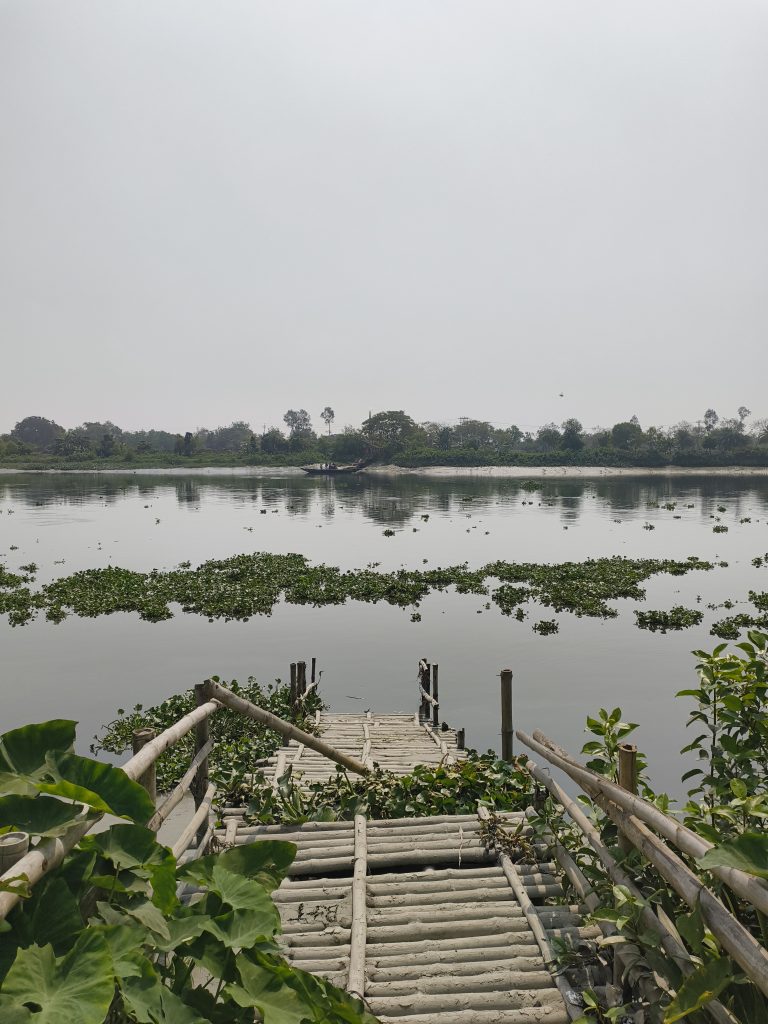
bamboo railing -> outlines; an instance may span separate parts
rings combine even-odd
[[[242,698],[211,679],[195,687],[197,707],[156,737],[145,731],[134,745],[136,752],[121,768],[128,777],[143,784],[154,797],[154,767],[159,757],[194,729],[195,735],[194,751],[189,767],[173,790],[166,795],[146,826],[156,832],[189,792],[194,796],[195,812],[172,848],[173,855],[182,863],[206,852],[213,832],[212,805],[216,789],[208,780],[208,759],[214,744],[208,729],[210,717],[225,706],[268,727],[289,741],[293,739],[319,752],[331,760],[358,774],[367,774],[369,769],[364,763]],[[83,807],[82,816],[62,836],[42,840],[12,864],[0,877],[0,881],[9,883],[24,876],[28,887],[32,887],[62,862],[64,858],[104,815],[90,814]],[[4,919],[22,897],[20,892],[3,890],[0,894],[0,920]]]
[[[586,768],[541,732],[530,735],[518,730],[517,738],[551,765],[560,769],[588,795],[616,825],[624,842],[638,850],[660,875],[691,909],[699,908],[706,926],[725,951],[764,995],[768,996],[768,952],[725,906],[712,891],[667,843],[675,846],[683,854],[694,859],[701,857],[712,845],[641,797]],[[598,832],[580,808],[544,770],[531,759],[525,765],[533,778],[544,786],[565,811],[584,836],[608,875],[615,884],[624,886],[636,898],[641,896],[640,891],[605,846]],[[686,977],[694,971],[694,963],[672,922],[646,905],[639,911],[642,925],[656,934],[664,951]],[[738,869],[712,867],[709,871],[761,914],[768,910],[768,889],[761,880]],[[735,1019],[729,1010],[717,1001],[711,1001],[704,1009],[719,1024],[733,1024]]]

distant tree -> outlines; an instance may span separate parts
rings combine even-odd
[[[65,429],[54,421],[38,416],[29,416],[16,423],[10,434],[11,438],[44,451],[51,447],[57,438],[64,437]]]
[[[330,444],[331,458],[337,462],[352,462],[366,457],[369,452],[369,443],[361,432],[350,426],[346,426],[340,434],[336,434]]]
[[[326,424],[329,437],[331,432],[331,426],[335,418],[334,410],[330,406],[326,406],[321,413],[321,418]]]
[[[639,444],[643,437],[643,433],[642,429],[637,421],[633,423],[631,420],[620,422],[614,425],[611,430],[611,439],[614,447],[623,450],[634,448]]]
[[[705,428],[708,434],[714,429],[719,421],[719,417],[715,410],[710,408],[705,411],[703,419]]]
[[[251,425],[244,421],[235,421],[228,426],[222,426],[212,430],[204,430],[198,431],[196,439],[199,446],[211,451],[226,452],[238,452],[247,444],[253,435]]]
[[[768,443],[768,419],[762,418],[757,420],[753,421],[750,431],[750,435],[755,441],[757,443],[762,445]]]
[[[261,450],[268,454],[278,454],[287,451],[288,447],[287,441],[283,432],[276,427],[272,427],[261,436]]]
[[[413,437],[417,430],[415,422],[401,410],[389,410],[375,414],[364,421],[361,428],[363,436],[374,445],[391,453],[403,448],[409,439]]]
[[[107,458],[113,455],[116,449],[116,442],[114,436],[109,433],[104,433],[96,450],[96,454],[100,457]]]
[[[672,431],[672,436],[675,446],[682,451],[690,450],[696,446],[696,438],[692,424],[685,422],[681,422],[674,427]]]
[[[100,422],[96,421],[83,422],[81,429],[92,443],[96,445],[100,444],[104,435],[108,434],[117,439],[121,438],[123,432],[120,428],[110,421]]]
[[[310,417],[306,410],[302,409],[298,410],[288,410],[283,418],[285,423],[292,437],[297,434],[307,434],[312,432],[312,426]]]
[[[535,438],[537,447],[545,451],[550,451],[559,449],[562,441],[562,435],[556,424],[552,423],[545,425],[538,430]]]
[[[576,418],[569,418],[562,423],[562,446],[565,450],[574,451],[580,450],[584,445],[582,424]]]
[[[747,418],[751,415],[751,411],[747,407],[743,405],[739,407],[737,412],[739,421],[743,427]]]
[[[459,446],[477,450],[492,446],[494,431],[492,426],[489,422],[466,418],[461,418],[453,433],[456,441]]]

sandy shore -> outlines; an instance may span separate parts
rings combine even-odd
[[[617,467],[561,466],[534,467],[530,466],[487,466],[469,467],[437,466],[406,468],[393,465],[370,466],[359,475],[384,476],[416,476],[438,478],[549,478],[554,479],[616,477],[676,477],[717,476],[768,477],[768,467],[667,467],[657,468],[643,467],[621,468]],[[230,467],[173,467],[113,468],[80,470],[0,468],[0,474],[79,474],[157,476],[161,475],[188,476],[247,476],[292,477],[304,475],[300,467],[234,466]]]
[[[430,477],[471,477],[494,478],[552,478],[557,479],[570,478],[624,477],[717,476],[750,476],[763,477],[768,476],[768,467],[667,467],[658,468],[644,467],[621,468],[617,467],[557,466],[540,467],[504,466],[466,467],[438,466],[407,468],[392,466],[369,467],[364,473],[375,475],[414,475]]]

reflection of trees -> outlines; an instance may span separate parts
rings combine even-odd
[[[177,500],[179,504],[189,504],[200,505],[201,493],[197,480],[186,478],[176,480],[175,487]]]

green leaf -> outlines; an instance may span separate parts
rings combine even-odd
[[[185,865],[177,872],[179,879],[189,879],[205,885],[211,885],[213,881],[213,871],[215,864],[233,873],[259,881],[270,892],[280,884],[296,854],[296,844],[286,842],[269,840],[245,845],[238,845],[219,854],[215,854],[200,858]]]
[[[62,835],[77,820],[82,819],[78,809],[53,797],[40,795],[35,796],[14,794],[0,797],[0,828],[11,828],[26,832],[32,835],[49,837]]]
[[[143,826],[128,824],[118,824],[101,833],[83,839],[83,848],[96,850],[120,870],[142,868],[150,880],[153,888],[153,901],[164,913],[168,913],[177,905],[176,890],[176,862],[171,851],[157,841],[155,833]]]
[[[730,779],[730,789],[735,797],[742,800],[746,798],[748,790],[746,784],[740,779]]]
[[[699,953],[704,938],[705,930],[703,919],[700,911],[700,907],[697,905],[696,909],[687,914],[680,915],[676,920],[676,926],[678,931],[695,953]]]
[[[45,766],[47,755],[52,751],[68,751],[73,748],[75,740],[76,722],[68,720],[52,720],[44,723],[28,725],[8,732],[0,736],[0,772],[12,774],[31,775]]]
[[[296,991],[287,985],[280,972],[252,962],[242,957],[237,963],[242,985],[229,985],[224,991],[241,1007],[254,1007],[259,1010],[264,1020],[264,1024],[299,1024],[307,1018],[312,1019],[315,1015]]]
[[[224,944],[228,948],[250,948],[259,940],[270,939],[279,923],[279,916],[272,905],[268,911],[250,910],[233,910],[210,919],[207,930]]]
[[[73,754],[54,751],[48,756],[48,765],[58,782],[38,785],[40,791],[87,804],[98,811],[132,819],[143,825],[155,812],[154,804],[142,786],[130,779],[120,768]]]
[[[673,1024],[706,1005],[721,993],[733,979],[730,961],[726,957],[709,961],[698,968],[682,984],[675,997],[667,1008],[664,1018],[664,1024]]]
[[[0,1007],[3,1011],[25,1007],[36,1010],[34,1017],[35,1024],[61,1024],[66,1021],[81,1024],[102,1024],[113,997],[114,987],[111,958],[104,937],[96,932],[87,931],[82,933],[69,953],[61,959],[56,959],[51,946],[32,946],[19,950],[3,984]]]
[[[701,867],[708,869],[716,867],[726,867],[735,868],[756,876],[768,879],[768,833],[745,832],[706,852],[698,861]]]

